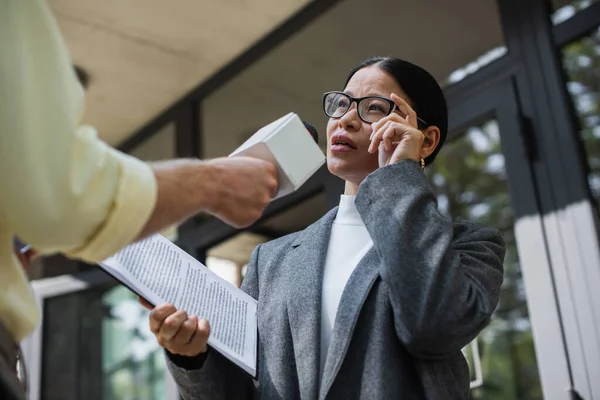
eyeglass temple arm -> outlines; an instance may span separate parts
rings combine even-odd
[[[431,126],[424,120],[418,116],[417,117],[417,121],[421,124],[426,127],[427,127]],[[396,106],[395,104],[394,112],[396,110],[401,111],[397,104]]]

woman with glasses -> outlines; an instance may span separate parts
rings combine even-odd
[[[258,372],[255,380],[218,353],[207,348],[210,321],[200,321],[166,304],[153,309],[149,323],[160,344],[167,349],[169,365],[184,399],[325,399],[467,399],[469,395],[469,370],[461,350],[486,326],[497,304],[503,276],[504,243],[499,231],[464,221],[455,223],[438,213],[436,199],[422,170],[433,162],[447,135],[447,108],[443,93],[433,77],[420,67],[396,58],[371,58],[352,69],[343,90],[324,94],[323,108],[329,119],[327,127],[327,164],[330,171],[347,182],[339,206],[306,229],[256,247],[250,260],[242,289],[258,300]]]

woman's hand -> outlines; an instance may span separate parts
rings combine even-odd
[[[406,117],[404,118],[395,112],[377,122],[372,124],[372,128],[371,143],[368,151],[371,153],[379,152],[379,168],[402,160],[413,160],[419,162],[422,157],[421,153],[424,140],[424,135],[421,131],[417,129],[417,116],[415,111],[410,107],[406,101],[396,94],[392,94],[391,98]]]
[[[190,357],[206,352],[208,339],[210,334],[210,327],[208,321],[204,320],[200,320],[195,316],[189,317],[183,310],[177,310],[172,304],[164,304],[152,309],[152,305],[140,298],[140,303],[148,309],[152,310],[150,316],[150,328],[160,345],[172,353]]]

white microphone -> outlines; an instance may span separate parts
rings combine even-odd
[[[269,124],[258,131],[229,156],[249,156],[272,162],[276,165],[277,169],[279,188],[278,192],[274,199],[284,196],[295,191],[311,177],[325,162],[325,156],[318,145],[318,134],[316,128],[311,124],[303,121],[294,113],[290,113]]]

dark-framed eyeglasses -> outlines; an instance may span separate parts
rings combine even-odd
[[[390,99],[379,96],[370,96],[359,98],[355,98],[343,92],[337,91],[330,91],[323,94],[323,109],[326,115],[331,118],[341,118],[350,110],[352,103],[357,102],[357,111],[361,120],[368,123],[374,123],[391,114],[394,110],[398,109],[397,105]],[[417,117],[418,129],[424,129],[430,125],[421,118]]]

